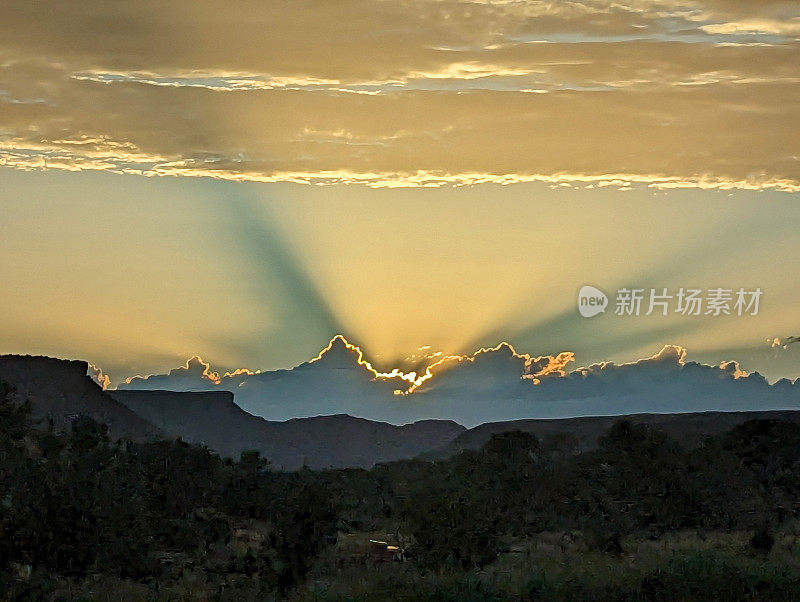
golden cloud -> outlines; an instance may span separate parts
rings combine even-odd
[[[779,2],[752,4],[709,1],[583,1],[569,4],[416,0],[405,4],[356,0],[311,8],[298,2],[235,3],[223,15],[212,2],[161,4],[146,2],[33,3],[11,0],[0,27],[0,165],[24,169],[97,169],[149,175],[197,176],[270,182],[355,183],[378,187],[462,185],[532,181],[563,183],[639,182],[657,187],[766,188],[797,191],[800,180],[796,131],[800,118],[796,65],[800,63],[797,6]]]

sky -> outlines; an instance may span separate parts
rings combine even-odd
[[[667,343],[686,347],[690,359],[715,364],[730,359],[771,379],[800,377],[800,346],[788,342],[800,332],[800,236],[800,11],[796,2],[654,0],[549,2],[443,0],[310,2],[230,1],[222,13],[214,2],[36,2],[8,0],[0,28],[0,351],[87,359],[118,383],[128,376],[165,372],[198,354],[221,370],[290,368],[315,356],[335,333],[343,333],[383,369],[423,366],[435,354],[467,353],[505,341],[534,356],[573,352],[577,365],[651,357]],[[623,288],[762,290],[758,315],[614,315],[615,293]],[[578,290],[590,284],[608,294],[610,307],[598,316],[583,319],[577,311]]]

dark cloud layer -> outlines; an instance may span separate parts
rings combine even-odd
[[[669,345],[651,357],[627,364],[601,363],[582,368],[567,368],[574,357],[569,353],[535,358],[518,352],[507,343],[471,355],[440,358],[429,369],[430,376],[414,387],[401,376],[377,374],[362,358],[361,351],[337,337],[318,358],[291,369],[258,373],[244,372],[220,376],[198,357],[168,374],[130,379],[121,389],[207,390],[224,389],[235,392],[235,401],[247,411],[274,420],[340,413],[401,424],[427,418],[451,419],[469,427],[491,421],[536,418],[701,411],[733,411],[800,408],[800,382],[783,379],[771,386],[759,373],[748,373],[733,360],[714,366],[686,360],[686,349]]]

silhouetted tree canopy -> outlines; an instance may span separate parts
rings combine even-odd
[[[83,580],[98,574],[144,584],[175,584],[185,569],[199,570],[223,592],[232,587],[247,587],[263,596],[287,596],[305,581],[317,558],[336,542],[338,532],[401,532],[407,535],[405,555],[421,574],[476,574],[499,559],[511,543],[545,532],[582,533],[587,545],[610,558],[625,555],[625,537],[653,538],[683,529],[739,529],[751,533],[747,546],[754,555],[767,555],[775,544],[774,527],[797,517],[800,486],[800,426],[772,420],[748,422],[719,437],[708,438],[697,448],[685,449],[655,429],[626,421],[617,422],[600,440],[598,449],[580,454],[569,437],[549,438],[543,446],[532,434],[514,431],[494,435],[479,451],[465,451],[443,461],[408,460],[362,469],[276,472],[258,452],[244,452],[239,461],[224,460],[206,449],[177,440],[142,443],[109,440],[106,427],[85,416],[76,417],[67,433],[56,433],[51,425],[32,424],[28,406],[8,387],[0,382],[0,588],[15,596],[44,596],[53,579]],[[649,575],[635,590],[662,597],[683,587],[665,576]],[[544,595],[548,581],[531,578],[530,591]]]

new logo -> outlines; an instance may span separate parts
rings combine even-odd
[[[593,317],[605,311],[608,304],[608,297],[604,292],[590,285],[585,285],[580,290],[578,294],[578,310],[581,316],[588,318]]]

